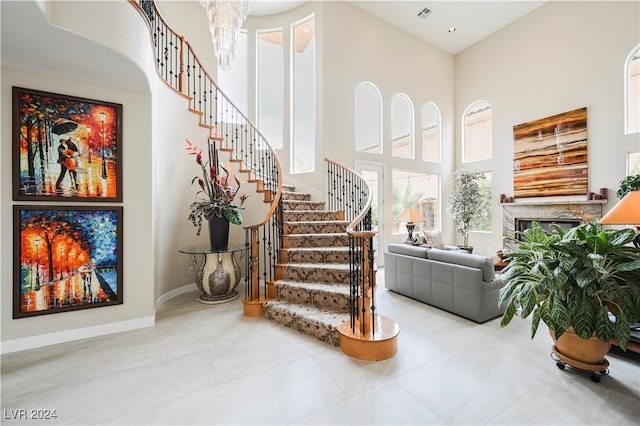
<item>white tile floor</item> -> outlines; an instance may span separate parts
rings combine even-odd
[[[385,290],[381,278],[378,299],[379,312],[395,319],[401,326],[398,355],[388,361],[364,362],[351,359],[337,349],[263,319],[244,318],[240,301],[210,307],[194,301],[198,293],[186,293],[164,304],[157,314],[157,325],[152,328],[4,355],[2,359],[2,424],[116,424],[120,425],[207,424],[474,424],[570,424],[640,424],[640,364],[637,359],[609,355],[611,374],[594,384],[587,375],[570,370],[560,371],[550,357],[551,339],[542,327],[533,341],[529,339],[529,321],[515,320],[508,328],[499,329],[499,318],[480,325]],[[10,419],[19,409],[53,409],[58,417],[50,421]]]

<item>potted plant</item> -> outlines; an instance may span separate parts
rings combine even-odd
[[[640,190],[640,175],[631,175],[621,179],[618,190],[616,194],[619,199],[622,199],[628,192]]]
[[[630,337],[629,324],[640,321],[640,249],[629,245],[636,233],[631,229],[615,230],[601,230],[596,221],[565,230],[555,225],[553,232],[546,231],[535,221],[532,227],[522,232],[519,245],[504,256],[510,261],[503,271],[503,277],[506,282],[500,293],[499,303],[507,303],[500,327],[507,326],[516,315],[525,318],[532,315],[531,338],[535,336],[540,321],[545,322],[556,341],[553,351],[569,364],[586,370],[597,371],[609,364],[603,359],[610,346],[610,341],[615,338],[621,348],[625,351]],[[564,343],[570,340],[578,344],[603,343],[603,353],[595,355],[579,349],[577,353]]]
[[[226,248],[228,242],[229,222],[240,226],[243,220],[241,214],[242,206],[248,197],[244,194],[240,195],[238,205],[234,201],[241,184],[238,178],[232,175],[228,169],[218,163],[215,142],[209,142],[208,161],[203,161],[201,149],[187,139],[187,145],[186,149],[195,159],[201,170],[201,176],[196,176],[192,179],[191,184],[197,181],[200,188],[196,194],[195,199],[190,205],[188,218],[197,229],[196,235],[200,235],[203,219],[209,220],[209,228],[211,248],[216,249]]]
[[[480,181],[486,179],[482,173],[474,173],[463,170],[456,170],[454,182],[455,189],[449,196],[448,200],[449,204],[449,209],[452,213],[458,232],[463,236],[463,244],[462,248],[470,252],[474,249],[468,245],[468,240],[470,226],[470,222],[480,209],[482,205],[482,198],[480,185]]]

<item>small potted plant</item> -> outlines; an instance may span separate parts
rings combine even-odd
[[[468,241],[471,221],[481,208],[482,204],[482,194],[480,186],[480,181],[486,179],[482,173],[474,173],[463,170],[457,170],[455,174],[455,189],[448,197],[449,209],[452,213],[458,232],[463,236],[463,246],[461,247],[471,253],[473,248],[469,246]]]
[[[593,371],[608,364],[604,359],[612,339],[616,339],[619,346],[625,351],[630,337],[629,325],[640,320],[640,249],[629,245],[636,233],[632,229],[612,230],[602,230],[596,221],[565,230],[555,225],[553,232],[546,231],[535,221],[532,227],[522,232],[518,247],[504,255],[510,261],[503,271],[503,278],[507,283],[500,291],[499,303],[506,303],[506,309],[500,327],[507,326],[516,315],[525,318],[532,316],[531,338],[535,337],[540,321],[545,322],[556,341],[554,350],[566,357],[570,365]],[[579,345],[602,342],[601,354],[592,354],[580,349],[576,352],[564,343],[570,340]]]
[[[194,156],[197,164],[201,170],[201,176],[196,176],[192,179],[191,184],[197,181],[200,188],[196,194],[195,199],[190,205],[188,218],[197,229],[196,235],[200,235],[203,219],[209,221],[210,244],[212,249],[222,249],[227,247],[229,230],[229,222],[240,226],[243,220],[241,214],[242,206],[248,197],[244,194],[240,195],[238,205],[234,201],[241,184],[238,178],[232,175],[228,169],[218,163],[216,147],[210,142],[207,161],[203,161],[201,149],[187,139],[187,151]]]

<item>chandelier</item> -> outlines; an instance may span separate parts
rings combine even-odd
[[[235,54],[236,47],[239,31],[247,15],[248,7],[248,0],[203,0],[201,2],[206,11],[212,36],[214,51],[217,61],[218,67],[224,71],[228,71]]]

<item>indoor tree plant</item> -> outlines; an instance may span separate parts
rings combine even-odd
[[[248,197],[244,194],[240,195],[238,205],[234,201],[241,184],[238,178],[232,175],[228,169],[220,165],[217,159],[217,150],[214,142],[208,141],[208,160],[203,162],[201,149],[187,139],[186,143],[189,154],[194,156],[196,162],[201,170],[201,176],[196,176],[192,179],[191,184],[197,181],[200,188],[196,194],[195,199],[190,205],[188,218],[197,229],[196,235],[200,235],[203,219],[209,220],[209,228],[211,248],[216,249],[226,248],[228,240],[229,222],[240,226],[243,220],[241,214],[244,202]]]
[[[470,227],[470,222],[480,209],[482,205],[482,196],[480,188],[480,181],[486,179],[482,173],[477,173],[469,172],[461,169],[456,171],[454,181],[455,189],[448,197],[449,209],[452,213],[458,232],[463,236],[463,248],[470,252],[472,249],[468,244],[468,239]]]
[[[578,361],[579,368],[584,368],[582,363],[595,364],[599,361],[603,362],[611,340],[615,338],[622,349],[626,349],[630,336],[629,324],[640,321],[640,249],[629,245],[636,233],[632,229],[612,230],[601,230],[596,221],[565,230],[555,225],[553,232],[546,231],[535,221],[532,227],[522,232],[518,247],[504,255],[510,262],[503,272],[503,278],[506,282],[500,293],[499,303],[506,303],[506,309],[500,327],[507,326],[516,315],[525,318],[532,314],[531,339],[535,336],[540,320],[545,323],[557,340],[556,347],[561,353],[560,342],[562,336],[574,332],[581,339],[574,339],[581,343],[597,339],[608,344],[601,355],[588,355],[587,359],[570,358]]]

